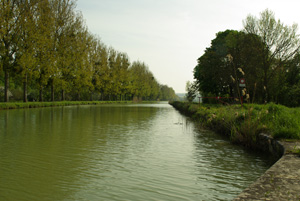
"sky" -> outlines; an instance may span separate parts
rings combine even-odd
[[[274,12],[276,19],[280,19],[284,24],[290,26],[294,23],[300,24],[300,0],[204,0],[77,0],[77,10],[81,12],[90,32],[98,36],[105,45],[113,47],[117,51],[127,53],[131,62],[137,61],[145,62],[160,84],[165,84],[174,89],[176,93],[185,93],[186,81],[193,81],[193,69],[197,64],[197,60],[204,52],[218,32],[230,29],[241,31],[243,28],[243,20],[250,14],[258,17],[261,12],[268,9]]]

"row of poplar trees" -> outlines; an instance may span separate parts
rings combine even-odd
[[[172,99],[176,97],[174,90],[168,86],[159,84],[145,63],[138,61],[130,63],[128,55],[108,47],[100,41],[99,37],[90,33],[80,12],[76,11],[76,4],[74,0],[0,0],[0,93],[4,102],[8,102],[10,97],[16,100],[18,95],[26,102],[30,100],[48,101],[63,100],[88,100],[92,99],[103,100],[121,100],[144,99],[148,100],[167,99]]]
[[[229,30],[217,33],[216,38],[211,42],[211,46],[205,50],[205,52],[198,60],[198,64],[194,69],[194,73],[195,83],[190,87],[190,91],[197,89],[203,96],[210,97],[227,97],[240,99],[241,97],[248,102],[257,103],[275,102],[289,106],[300,106],[300,39],[297,33],[297,25],[288,26],[283,24],[280,20],[276,20],[273,12],[267,9],[260,14],[259,18],[250,15],[243,21],[244,27],[243,31]],[[239,82],[243,78],[246,82],[246,87],[240,87]],[[203,101],[208,101],[208,98]]]

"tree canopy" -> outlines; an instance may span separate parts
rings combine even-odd
[[[216,38],[212,40],[211,46],[206,49],[203,55],[199,57],[197,66],[194,69],[194,77],[201,93],[206,96],[222,96],[236,98],[242,97],[248,101],[260,103],[270,102],[270,101],[287,105],[292,106],[300,105],[299,91],[299,49],[300,45],[297,33],[297,25],[288,26],[281,23],[279,19],[277,22],[273,12],[266,10],[261,13],[260,19],[249,15],[244,22],[244,31],[227,30],[216,34]],[[243,78],[246,82],[246,88],[240,88],[238,82]]]
[[[294,58],[299,52],[300,42],[299,35],[297,35],[298,25],[294,24],[291,26],[284,25],[280,20],[276,20],[275,15],[272,11],[267,9],[260,14],[260,18],[250,15],[244,20],[244,32],[258,35],[264,45],[264,51],[262,52],[263,60],[263,64],[262,68],[264,78],[265,96],[266,101],[276,100],[276,96],[280,95],[274,92],[277,90],[273,88],[276,87],[281,86],[281,82],[277,82],[273,79],[285,79],[281,76],[279,76],[281,72],[285,74],[287,66],[288,61]]]

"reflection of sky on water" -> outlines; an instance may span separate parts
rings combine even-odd
[[[0,198],[8,201],[13,200],[124,200],[229,200],[233,198],[270,166],[261,157],[248,153],[239,147],[234,146],[220,136],[210,132],[200,130],[197,125],[166,104],[130,104],[126,105],[81,106],[0,111]]]

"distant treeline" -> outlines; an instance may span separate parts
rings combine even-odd
[[[300,106],[300,42],[296,24],[289,26],[284,25],[280,20],[276,20],[273,12],[269,10],[265,10],[261,14],[259,18],[250,15],[243,21],[244,27],[243,31],[228,30],[217,33],[215,39],[211,41],[211,46],[206,49],[204,54],[198,60],[198,64],[194,69],[194,77],[196,81],[191,85],[187,85],[189,92],[190,99],[192,100],[195,91],[199,91],[205,97],[230,97],[239,99],[243,98],[244,101],[255,103],[275,102],[289,106]],[[245,81],[245,86],[240,87],[240,82],[243,77]],[[203,99],[207,102],[213,99]]]
[[[174,90],[166,85],[161,85],[156,79],[145,63],[137,61],[131,63],[127,54],[107,47],[98,37],[90,33],[80,12],[75,10],[76,6],[75,0],[25,0],[21,1],[11,0],[0,0],[0,97],[5,103],[10,100],[37,101],[78,100],[158,100],[170,100],[176,98]]]

